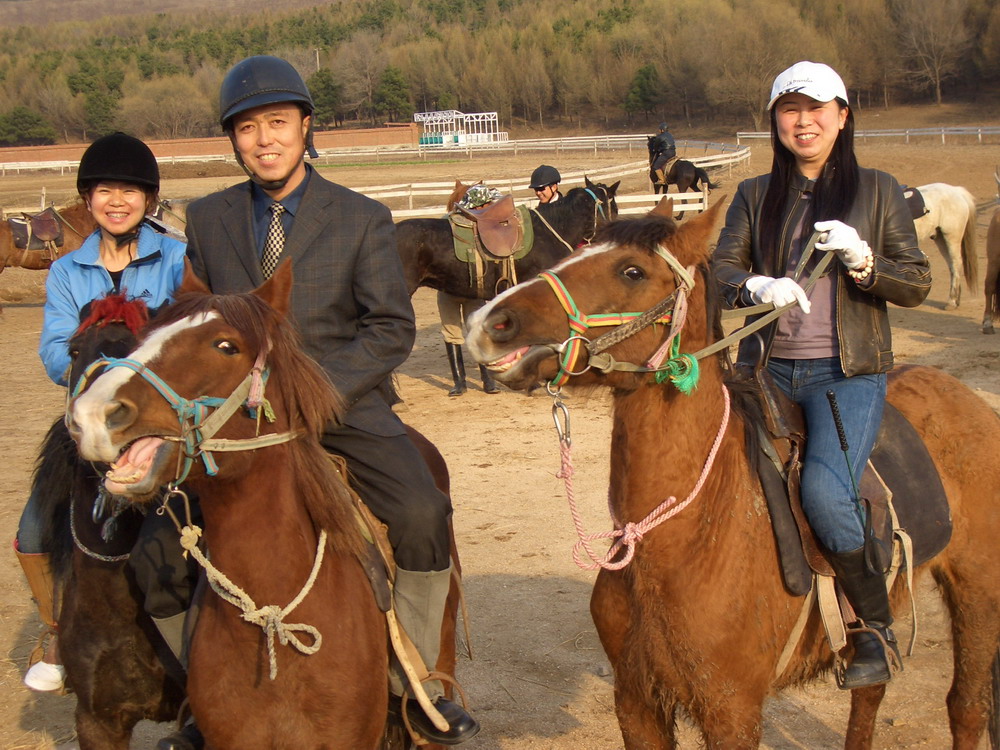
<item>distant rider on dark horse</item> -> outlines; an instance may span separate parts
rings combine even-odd
[[[653,137],[650,142],[650,152],[652,160],[651,166],[656,176],[656,185],[666,185],[666,176],[670,168],[677,159],[675,142],[673,137],[669,132],[667,123],[663,122],[659,125],[658,134]]]

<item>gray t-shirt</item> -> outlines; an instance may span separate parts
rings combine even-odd
[[[836,332],[836,272],[828,270],[816,283],[807,295],[812,307],[808,315],[798,306],[789,309],[778,320],[770,356],[785,359],[819,359],[839,356],[839,345]],[[790,249],[786,276],[794,277],[810,232],[803,232],[806,219],[813,214],[807,205],[793,231],[795,238]],[[800,283],[804,283],[814,266],[822,257],[822,252],[814,251],[800,277]],[[800,200],[811,201],[813,192],[806,190]]]

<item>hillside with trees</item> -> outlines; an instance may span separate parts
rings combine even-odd
[[[87,141],[118,128],[148,139],[218,135],[217,92],[222,75],[232,63],[250,54],[273,53],[291,61],[305,77],[316,98],[317,127],[409,120],[415,110],[456,109],[468,112],[497,111],[503,128],[543,127],[617,129],[666,119],[679,124],[727,122],[754,129],[762,128],[766,84],[789,63],[805,58],[828,62],[844,75],[857,108],[883,108],[902,103],[936,103],[994,97],[1000,73],[1000,4],[995,0],[845,0],[829,4],[798,0],[549,0],[342,0],[316,5],[297,0],[281,4],[231,0],[197,6],[189,0],[131,3],[132,11],[101,17],[101,6],[88,0],[6,0],[12,12],[0,27],[0,145]]]

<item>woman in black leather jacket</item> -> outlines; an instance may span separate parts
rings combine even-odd
[[[775,79],[768,104],[774,153],[771,174],[749,179],[740,184],[712,261],[723,297],[732,308],[765,303],[794,305],[764,331],[764,352],[752,338],[743,341],[740,360],[764,358],[778,386],[803,408],[808,431],[801,486],[803,507],[813,529],[825,548],[853,609],[870,630],[853,634],[855,654],[840,686],[848,689],[887,682],[891,676],[883,641],[898,655],[883,577],[870,574],[865,565],[863,517],[854,491],[876,439],[886,394],[885,373],[893,366],[886,301],[905,306],[918,306],[929,292],[931,281],[927,259],[918,248],[913,224],[898,183],[888,174],[858,167],[853,145],[854,121],[843,80],[831,67],[803,60],[782,73]],[[835,392],[849,446],[850,470],[841,449],[826,392]],[[799,285],[829,251],[837,256],[808,293]],[[814,252],[801,263],[809,238],[815,232],[821,233]]]

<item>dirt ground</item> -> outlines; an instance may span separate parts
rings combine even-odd
[[[612,676],[587,610],[593,574],[577,569],[569,555],[575,537],[558,471],[559,453],[547,396],[510,392],[489,396],[481,391],[475,366],[470,366],[471,389],[463,398],[448,398],[449,378],[433,293],[422,289],[413,297],[419,330],[413,354],[400,371],[401,416],[435,441],[450,464],[458,541],[465,567],[473,656],[460,662],[458,675],[483,726],[481,736],[465,746],[479,750],[614,750],[623,747],[613,710]],[[42,321],[43,273],[8,270],[0,277],[0,360],[0,451],[7,469],[0,490],[0,527],[12,538],[28,489],[30,468],[42,435],[62,406],[63,391],[47,380],[35,352]],[[938,366],[963,380],[984,398],[984,407],[1000,411],[1000,336],[984,336],[978,331],[983,311],[982,289],[966,291],[961,309],[946,311],[947,272],[939,252],[927,245],[936,280],[928,301],[915,310],[892,309],[898,360]],[[34,694],[20,685],[27,656],[39,628],[24,580],[12,553],[0,560],[0,748],[45,749],[72,739],[74,698]],[[919,632],[915,655],[905,661],[906,671],[890,686],[878,720],[876,748],[950,747],[944,699],[952,673],[950,638],[939,596],[926,584],[918,592]],[[996,197],[992,166],[1000,162],[1000,146],[878,144],[860,146],[861,163],[889,170],[903,183],[917,185],[939,181],[967,186],[981,204]],[[850,699],[828,679],[771,698],[765,709],[763,747],[773,750],[808,750],[841,747]],[[538,154],[516,159],[441,162],[427,165],[354,167],[331,170],[332,179],[354,186],[418,181],[524,176],[542,160],[567,171],[630,162],[628,154],[570,157]],[[605,504],[608,472],[609,404],[605,397],[570,397],[577,491],[591,532],[609,528]],[[72,178],[6,178],[0,186],[0,204],[15,205],[45,186],[50,197],[72,193]],[[167,178],[163,195],[184,198],[205,194],[240,178],[220,175],[191,179]],[[166,727],[143,722],[132,747],[150,748]],[[765,171],[771,158],[766,143],[757,144],[749,173]],[[741,175],[723,175],[713,198],[732,193]],[[979,214],[980,266],[984,269],[983,246],[990,210]],[[648,192],[644,179],[626,178],[622,193]],[[681,748],[699,747],[697,734],[689,727],[682,732]],[[910,637],[909,616],[900,612],[900,641]]]

